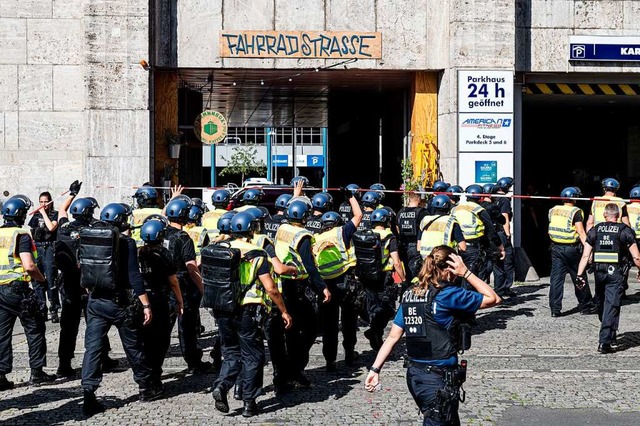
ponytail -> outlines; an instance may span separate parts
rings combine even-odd
[[[425,295],[430,285],[439,289],[440,283],[444,278],[449,265],[447,262],[449,260],[449,256],[455,252],[450,246],[442,245],[434,248],[430,254],[424,259],[423,265],[418,275],[418,283],[414,286],[413,290],[416,295],[421,296]]]

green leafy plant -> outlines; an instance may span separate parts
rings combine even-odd
[[[235,146],[232,154],[229,159],[223,157],[221,158],[227,162],[227,166],[220,171],[219,175],[240,174],[241,176],[241,183],[245,181],[245,176],[250,173],[254,173],[262,175],[266,174],[266,166],[263,160],[257,160],[257,150],[255,147],[247,146]]]

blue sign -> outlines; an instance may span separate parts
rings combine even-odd
[[[320,155],[307,155],[307,167],[324,167],[324,156]]]
[[[272,155],[272,164],[277,167],[283,167],[281,166],[287,167],[288,165],[289,160],[289,156],[285,154],[283,155]]]
[[[570,38],[569,50],[569,59],[577,61],[640,61],[640,38],[636,37],[596,36],[574,36]]]
[[[497,161],[475,161],[475,183],[495,183],[497,180]]]

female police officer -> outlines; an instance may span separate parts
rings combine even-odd
[[[390,333],[380,350],[365,382],[365,389],[372,392],[379,384],[379,372],[390,353],[405,331],[407,335],[406,343],[410,364],[407,373],[407,381],[410,392],[424,416],[424,425],[459,424],[458,410],[459,390],[466,377],[466,360],[458,366],[457,351],[470,348],[470,341],[465,338],[469,328],[463,323],[479,309],[491,307],[501,302],[500,297],[483,281],[470,271],[452,248],[443,245],[435,247],[426,258],[418,276],[419,282],[404,293]],[[465,290],[453,284],[457,277],[461,277],[471,284],[476,291]]]

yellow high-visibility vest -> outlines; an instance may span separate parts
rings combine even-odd
[[[19,253],[17,253],[18,245],[18,240],[20,235],[31,235],[28,230],[18,227],[5,227],[0,229],[0,285],[5,285],[14,281],[31,282],[31,276],[25,271],[20,258]],[[32,244],[31,251],[35,261],[37,258],[37,251],[32,240]]]
[[[554,243],[563,244],[574,244],[579,240],[579,236],[576,230],[574,222],[574,218],[577,213],[581,212],[580,208],[573,206],[559,205],[550,209],[549,214],[549,221],[548,234],[550,238]]]

